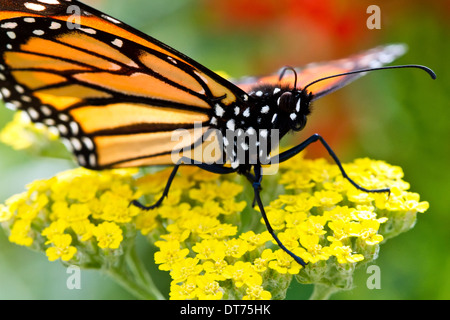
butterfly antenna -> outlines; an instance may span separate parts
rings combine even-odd
[[[294,88],[298,87],[297,86],[297,72],[294,67],[288,66],[286,67],[284,67],[281,72],[279,77],[279,81],[281,81],[285,74],[288,69],[294,73]]]
[[[362,69],[343,73],[325,77],[314,81],[306,85],[303,89],[304,90],[305,90],[310,86],[321,81],[337,77],[349,75],[354,74],[363,73],[373,71],[383,70],[390,69],[411,68],[415,68],[423,70],[428,73],[431,77],[432,79],[436,79],[436,75],[433,70],[425,66],[419,65],[399,65],[397,66],[389,66],[374,68]]]

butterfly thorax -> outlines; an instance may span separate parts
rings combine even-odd
[[[311,95],[305,91],[284,87],[269,85],[257,85],[249,92],[247,101],[230,106],[222,106],[219,102],[215,106],[211,124],[220,131],[223,141],[224,159],[241,173],[249,172],[252,166],[256,164],[270,164],[270,154],[279,144],[284,135],[291,131],[299,131],[303,129],[310,111]]]

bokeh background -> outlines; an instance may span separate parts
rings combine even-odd
[[[110,14],[153,36],[193,58],[211,69],[224,71],[233,77],[271,73],[284,65],[300,66],[310,62],[340,58],[381,44],[402,42],[408,45],[410,51],[395,63],[413,63],[427,65],[437,73],[438,79],[434,81],[418,70],[400,70],[375,72],[316,102],[309,124],[303,132],[291,138],[295,142],[318,132],[330,143],[343,162],[362,157],[385,160],[404,169],[406,181],[411,182],[411,190],[421,194],[422,199],[430,202],[430,209],[424,214],[419,214],[416,226],[410,231],[382,245],[377,264],[381,271],[381,289],[369,290],[366,285],[368,275],[364,269],[357,270],[354,290],[335,294],[332,299],[450,299],[450,200],[450,79],[449,75],[450,39],[450,2],[410,0],[390,1],[270,0],[181,0],[169,2],[165,0],[85,0],[85,2]],[[44,255],[9,243],[0,230],[0,299],[127,299],[132,297],[108,278],[95,271],[82,271],[82,290],[68,290],[66,286],[67,270],[57,262],[50,263]],[[33,157],[0,144],[0,201],[23,190],[25,185],[35,179],[49,177],[73,165],[63,160]],[[373,3],[381,8],[381,29],[367,29],[366,22],[370,15],[365,11]],[[312,291],[310,286],[293,285],[288,294],[288,299],[306,299]],[[12,117],[12,112],[2,107],[0,111],[0,127],[4,126]],[[321,148],[313,147],[308,149],[308,157],[327,156]],[[140,250],[148,256],[149,247],[142,242]],[[161,273],[161,284],[167,279]]]

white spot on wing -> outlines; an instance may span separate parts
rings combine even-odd
[[[45,106],[41,106],[41,112],[46,116],[50,116],[52,113],[51,109],[49,107]]]
[[[59,119],[62,121],[66,122],[70,120],[69,116],[65,114],[62,113],[58,115]]]
[[[94,35],[97,33],[96,30],[89,28],[84,28],[80,27],[79,30],[84,31],[86,33]]]
[[[167,56],[167,59],[172,62],[172,63],[177,64],[177,61],[173,58],[171,56]]]
[[[96,157],[94,154],[90,154],[89,157],[89,165],[92,167],[96,167],[97,164]]]
[[[86,160],[84,156],[82,155],[78,155],[77,159],[79,164],[82,166],[86,166],[87,162],[86,164]]]
[[[120,39],[114,39],[116,40],[112,41],[112,44],[120,48],[123,46],[123,41]]]
[[[56,30],[60,28],[61,28],[61,24],[57,22],[55,22],[53,21],[50,26],[49,29]]]
[[[87,149],[92,150],[90,151],[94,150],[95,147],[93,142],[90,138],[84,137],[82,137],[82,141],[84,145],[85,145]]]
[[[111,22],[112,22],[116,24],[120,24],[121,22],[118,20],[106,15],[102,15],[102,17],[110,21]]]
[[[1,88],[1,90],[0,90],[3,96],[3,97],[8,98],[10,97],[11,93],[9,89],[5,88]]]
[[[15,85],[15,88],[18,93],[23,94],[25,92],[24,88],[19,85]]]
[[[23,5],[28,9],[34,11],[42,11],[46,10],[46,7],[44,5],[33,3],[27,2]]]
[[[69,124],[71,130],[73,135],[78,135],[79,131],[79,128],[77,123],[73,121],[72,120]]]
[[[18,24],[15,22],[8,22],[3,24],[2,23],[1,28],[6,29],[12,29],[16,28]]]
[[[39,113],[35,110],[31,108],[30,108],[28,109],[27,110],[27,111],[29,115],[31,118],[31,119],[35,120],[39,119]]]
[[[215,112],[218,117],[222,117],[224,115],[225,111],[219,104],[216,104],[215,107]]]
[[[57,127],[57,128],[61,135],[67,135],[68,133],[67,127],[65,125],[59,124]]]
[[[73,148],[77,151],[81,151],[82,149],[82,145],[80,141],[76,138],[71,138],[70,141],[73,146]]]
[[[61,3],[60,2],[56,0],[38,0],[38,2],[48,4],[52,4],[56,5]]]

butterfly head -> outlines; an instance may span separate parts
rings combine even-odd
[[[277,100],[277,104],[280,111],[284,114],[287,121],[288,125],[291,130],[298,131],[302,130],[305,126],[307,121],[307,117],[310,113],[310,106],[312,95],[304,91],[296,89],[288,90],[282,93]]]

